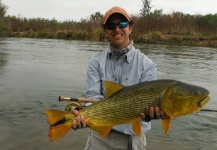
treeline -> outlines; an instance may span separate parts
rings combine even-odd
[[[150,2],[149,0],[143,0],[143,6],[141,10],[140,9],[140,14],[131,16],[135,23],[133,32],[132,37],[135,42],[152,43],[178,44],[187,45],[208,46],[217,47],[217,13],[215,14],[200,15],[200,14],[195,15],[185,14],[181,12],[174,12],[170,14],[163,14],[163,10],[157,10],[151,11]],[[7,7],[1,3],[1,0],[0,1],[0,36],[9,37],[19,37],[42,38],[69,39],[82,40],[93,40],[102,41],[106,40],[101,27],[101,23],[103,15],[99,12],[90,15],[89,17],[80,19],[80,21],[72,21],[74,20],[62,21],[62,22],[55,19],[31,18],[29,19],[21,17],[9,16],[5,16]]]

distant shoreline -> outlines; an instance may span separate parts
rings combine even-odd
[[[174,45],[187,46],[206,47],[210,47],[217,48],[217,37],[207,37],[197,36],[177,35],[163,35],[159,33],[153,32],[155,33],[143,34],[139,35],[134,33],[132,34],[132,38],[136,43],[153,44],[157,44]],[[16,37],[20,38],[22,37],[29,38],[33,38],[52,39],[56,39],[75,40],[81,40],[100,41],[106,41],[106,38],[101,34],[95,38],[87,38],[90,36],[81,34],[80,35],[76,35],[69,31],[68,32],[64,32],[59,33],[53,32],[42,32],[44,33],[36,32],[14,32],[9,35],[9,37]]]

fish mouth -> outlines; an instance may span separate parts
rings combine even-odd
[[[198,102],[197,103],[200,108],[204,107],[209,101],[210,99],[209,93],[207,93],[207,94],[200,98]]]

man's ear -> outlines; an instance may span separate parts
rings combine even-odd
[[[132,33],[133,29],[133,26],[129,26],[130,33]]]
[[[105,30],[104,28],[104,33],[106,37],[108,37],[107,32],[106,28]]]

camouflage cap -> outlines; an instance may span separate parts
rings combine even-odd
[[[122,8],[117,6],[116,6],[114,7],[113,7],[106,12],[103,18],[103,24],[105,24],[107,20],[111,15],[115,13],[119,13],[126,17],[127,20],[130,21],[130,18],[127,12],[125,12],[127,11]]]

